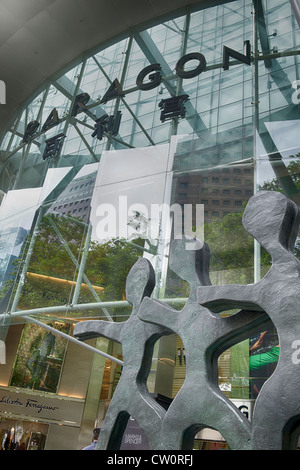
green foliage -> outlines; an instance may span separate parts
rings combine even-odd
[[[288,165],[287,167],[288,173],[293,181],[298,191],[300,192],[300,160],[295,160],[295,156],[291,155],[290,158],[293,159]],[[283,192],[280,182],[276,177],[269,182],[266,182],[262,185],[260,189],[263,190],[274,191]],[[297,154],[296,157],[300,157],[300,154]]]
[[[229,214],[222,219],[218,219],[208,224],[205,224],[205,242],[209,245],[211,252],[211,270],[226,270],[253,266],[253,239],[246,231],[242,223],[242,218],[243,212],[239,213]]]
[[[103,244],[92,242],[90,249],[86,267],[86,273],[91,282],[94,284],[104,287],[103,300],[120,300],[125,298],[125,291],[126,279],[129,271],[133,265],[138,259],[141,256],[142,252],[131,245],[120,241],[115,239]]]
[[[289,157],[293,160],[288,164],[287,168],[288,172],[296,187],[299,193],[300,191],[300,161],[298,158],[296,161],[294,154]],[[279,181],[276,177],[269,182],[264,183],[260,188],[260,190],[273,191],[277,191],[283,193],[283,191]],[[295,245],[294,250],[295,256],[300,260],[300,247],[299,232],[298,234],[298,238]],[[300,157],[299,152],[296,157]]]
[[[51,224],[52,219],[75,258],[78,259],[80,254],[80,249],[83,241],[84,233],[84,227],[74,222],[70,222],[70,220],[63,216],[57,217],[50,215],[42,219],[39,228],[39,232],[30,261],[29,271],[39,274],[50,276],[56,276],[65,279],[71,279],[74,275],[74,263],[65,249],[61,240],[54,230]]]
[[[33,308],[70,303],[72,298],[78,271],[77,267],[66,249],[66,244],[79,266],[81,259],[86,233],[84,226],[62,216],[56,217],[51,215],[43,218],[40,224],[38,234],[30,260],[28,272],[39,276],[27,276],[23,288],[19,308]],[[104,288],[102,293],[97,292],[102,300],[120,300],[125,298],[125,287],[127,275],[130,269],[143,252],[130,245],[116,239],[103,244],[92,242],[90,246],[85,271],[86,276],[93,285]],[[86,288],[81,290],[79,302],[94,302],[96,297]],[[51,224],[51,217],[59,232],[63,239],[56,233]],[[69,280],[68,284],[59,280]],[[134,241],[141,244],[142,241]]]
[[[246,202],[241,212],[226,215],[223,219],[217,219],[210,223],[206,224],[204,228],[205,238],[205,242],[209,245],[211,254],[210,270],[215,276],[212,283],[239,283],[244,284],[253,282],[254,262],[254,240],[244,227],[242,221],[243,214],[247,204]],[[271,266],[271,256],[261,247],[261,265],[264,272]],[[221,277],[216,277],[216,273],[221,273]]]

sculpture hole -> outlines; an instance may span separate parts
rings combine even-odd
[[[226,442],[221,433],[220,433],[214,429],[210,428],[204,428],[196,434],[194,438],[194,443],[193,450],[222,450],[229,449],[228,443]]]
[[[234,345],[229,349],[225,350],[218,358],[218,385],[223,394],[227,397],[251,420],[252,413],[255,401],[263,385],[266,381],[273,373],[276,367],[279,357],[279,342],[276,329],[270,320],[269,326],[265,329],[263,328],[255,333],[252,333],[250,337]]]
[[[299,450],[300,448],[300,415],[294,417],[288,421],[283,429],[283,450]]]

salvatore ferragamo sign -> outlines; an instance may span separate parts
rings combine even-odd
[[[63,422],[66,421],[70,425],[80,425],[84,403],[84,400],[74,399],[67,397],[62,397],[60,398],[48,396],[42,396],[35,394],[27,393],[19,393],[5,389],[0,390],[0,415],[10,413],[14,415],[20,415],[47,421],[47,420]]]
[[[38,400],[31,398],[25,398],[25,400],[17,398],[16,399],[12,399],[10,395],[5,395],[0,398],[0,404],[3,403],[7,405],[25,407],[23,408],[28,408],[36,410],[38,414],[45,410],[50,411],[54,411],[59,409],[59,407],[40,403]]]

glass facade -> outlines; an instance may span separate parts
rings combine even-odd
[[[67,72],[48,81],[40,92],[19,109],[0,141],[0,186],[2,197],[0,212],[0,272],[2,340],[6,339],[7,327],[26,324],[7,386],[57,392],[66,352],[64,340],[53,342],[52,328],[70,335],[75,322],[93,318],[123,321],[132,311],[126,300],[126,277],[133,264],[141,257],[149,258],[155,270],[156,282],[153,296],[180,310],[189,293],[188,286],[168,267],[170,242],[175,235],[175,227],[185,235],[196,235],[205,239],[211,250],[210,275],[212,284],[252,283],[260,279],[270,268],[271,259],[247,233],[242,224],[242,215],[248,199],[260,189],[280,191],[299,204],[298,174],[299,168],[299,79],[300,29],[289,0],[233,0],[203,9],[201,1],[181,14],[141,29],[137,28],[109,45],[102,45],[82,58]],[[219,387],[231,400],[255,400],[262,384],[274,369],[278,356],[277,332],[273,329],[234,346],[219,357]],[[156,344],[148,390],[174,398],[185,377],[184,343],[175,335]],[[107,369],[103,376],[101,399],[109,401],[120,374],[120,367],[107,359]],[[28,365],[37,350],[53,359],[42,365],[38,381]],[[33,336],[30,326],[35,320],[47,325],[51,332]],[[122,347],[106,342],[103,350],[122,360]],[[49,351],[43,351],[50,340]],[[174,210],[164,212],[163,206]]]

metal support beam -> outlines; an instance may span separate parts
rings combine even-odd
[[[266,25],[265,18],[264,9],[261,0],[253,0],[255,11],[256,16],[257,20],[256,24],[257,24],[258,33],[263,54],[265,55],[269,55],[270,53],[270,43]],[[266,68],[271,68],[272,66],[272,59],[268,57],[264,60]]]
[[[60,232],[58,228],[51,217],[47,217],[50,224],[61,241],[63,245],[64,248],[70,257],[77,269],[80,270],[80,266],[78,262],[69,247],[66,241]],[[94,289],[92,285],[87,277],[83,272],[82,274],[83,278],[85,282],[88,286],[91,292],[94,297],[99,303],[99,307],[101,308],[101,300]],[[102,309],[106,317],[110,320],[113,320],[106,309]]]
[[[155,145],[154,141],[152,139],[140,121],[127,103],[125,99],[122,97],[121,96],[121,100],[124,105],[138,125],[149,141],[152,145]],[[110,84],[112,84],[112,80],[110,78],[106,73],[104,69],[96,58],[97,57],[93,57],[93,59],[103,74]]]
[[[0,314],[0,321],[2,320],[5,322],[6,319],[21,318],[27,315],[44,315],[56,313],[60,313],[64,312],[66,316],[68,313],[83,312],[87,310],[98,310],[102,307],[109,308],[119,308],[130,307],[129,302],[125,301],[108,301],[106,302],[102,302],[101,305],[98,302],[94,303],[90,303],[71,305],[64,305],[32,309],[24,310],[18,310],[9,314],[4,312],[5,313]],[[159,302],[165,303],[171,305],[183,305],[187,300],[187,298],[175,298],[165,299],[161,298]]]
[[[14,298],[10,311],[11,312],[15,312],[17,308],[26,276],[36,240],[38,235],[40,222],[48,207],[62,192],[69,183],[81,169],[81,166],[76,168],[72,168],[62,180],[51,192],[44,201],[36,213],[35,220],[33,224],[33,229],[31,238],[29,246],[25,259]]]
[[[291,5],[298,24],[300,28],[300,4],[299,0],[290,0]]]
[[[265,19],[265,14],[263,5],[262,0],[253,0],[254,7],[256,19],[256,26],[262,50],[263,58],[265,65],[269,72],[272,79],[279,89],[286,100],[288,104],[292,104],[291,97],[291,93],[292,85],[287,75],[279,64],[275,55],[273,57],[270,42],[270,36]]]
[[[38,234],[40,222],[44,213],[44,208],[40,207],[37,217],[34,230],[32,235],[27,253],[20,277],[19,281],[11,308],[11,312],[16,312],[17,308],[25,280],[31,257]]]
[[[78,127],[76,123],[75,121],[73,125],[78,134],[83,142],[95,161],[95,162],[99,162],[99,160],[100,158],[96,156],[96,155],[91,147],[82,133]]]
[[[80,292],[81,285],[88,254],[90,244],[92,228],[92,227],[91,223],[87,228],[87,230],[85,242],[83,250],[80,264],[77,277],[75,289],[73,295],[72,304],[77,304]]]
[[[264,60],[265,65],[269,70],[270,77],[274,80],[279,90],[285,98],[288,104],[292,105],[291,96],[292,85],[287,76],[278,63],[277,58],[285,56],[281,53],[272,55],[270,50],[269,37],[265,20],[262,0],[253,0],[254,12],[254,77],[255,95],[254,104],[255,108],[254,123],[255,128],[253,134],[258,133],[263,143],[268,154],[270,164],[286,196],[293,200],[300,207],[300,194],[283,160],[281,155],[269,133],[266,131],[262,132],[260,126],[259,115],[258,60]],[[258,51],[258,37],[262,48],[263,57],[260,57]],[[287,55],[294,55],[299,54],[299,51],[289,51]],[[270,115],[269,120],[272,121],[272,115]],[[259,252],[258,248],[256,251]]]
[[[74,84],[68,77],[64,76],[55,81],[53,85],[71,101],[71,105],[70,110],[71,111],[75,99],[78,94],[84,92],[80,87],[80,80],[83,73],[85,66],[85,62],[82,67],[81,73],[74,93]],[[103,116],[107,114],[107,113],[100,104],[90,99],[89,104],[85,109],[84,112],[86,114],[94,121]],[[112,141],[113,141],[126,147],[130,147],[125,141],[124,143],[120,136],[112,137]],[[69,116],[66,120],[65,130],[70,123],[73,124],[77,121],[71,118],[69,112]],[[83,139],[85,144],[91,152],[90,146],[88,146],[87,141]],[[76,130],[81,137],[79,129],[74,125]],[[90,109],[94,109],[95,108],[94,114]],[[96,156],[92,153],[94,160]],[[95,160],[98,161],[98,159]]]
[[[145,56],[151,64],[158,63],[162,66],[161,67],[163,78],[163,82],[168,91],[172,95],[176,95],[177,90],[176,86],[173,86],[169,81],[164,78],[170,76],[175,76],[163,56],[158,49],[156,45],[147,31],[143,31],[135,34],[135,39]],[[186,119],[191,126],[194,132],[198,134],[202,131],[207,129],[199,114],[193,106],[190,101],[186,101],[185,105],[187,112]],[[182,87],[182,93],[185,93],[183,89]]]

